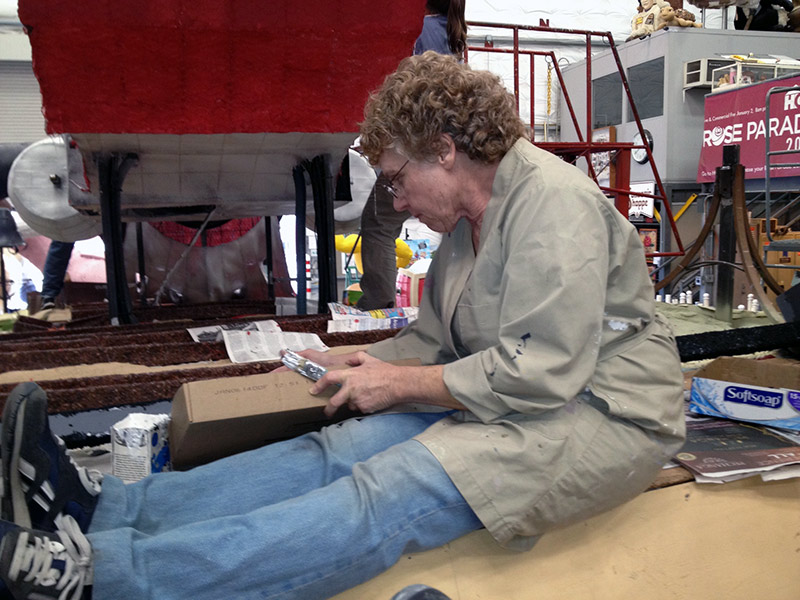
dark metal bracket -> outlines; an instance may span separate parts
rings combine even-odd
[[[138,159],[137,155],[132,153],[104,153],[96,156],[99,174],[100,200],[103,235],[105,246],[107,286],[107,295],[109,304],[110,320],[113,325],[136,323],[132,310],[130,294],[128,290],[123,247],[124,238],[121,217],[121,194],[123,182],[130,168],[135,165]]]
[[[317,253],[319,276],[318,314],[327,312],[327,303],[337,301],[337,285],[335,263],[333,201],[328,188],[327,158],[322,154],[310,160],[304,160],[292,170],[295,187],[295,206],[296,228],[295,232],[297,277],[297,314],[307,314],[307,285],[305,269],[306,242],[305,237],[306,209],[306,185],[304,171],[308,173],[312,189],[315,217],[315,225],[317,237]]]

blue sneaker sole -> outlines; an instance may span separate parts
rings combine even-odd
[[[63,442],[50,432],[47,405],[47,396],[44,390],[33,382],[17,385],[8,397],[3,415],[1,452],[3,474],[0,489],[0,505],[3,519],[22,527],[51,532],[57,530],[56,519],[62,513],[72,516],[84,531],[88,528],[100,489],[98,482],[90,478],[85,469],[79,469],[68,456]]]
[[[36,383],[27,382],[16,386],[7,399],[3,412],[2,431],[2,443],[0,449],[2,456],[2,486],[0,486],[0,506],[2,510],[2,519],[16,524],[23,527],[32,528],[31,517],[28,509],[19,471],[19,461],[26,407],[29,400],[33,399],[37,402],[46,402],[46,394]]]
[[[0,493],[3,519],[24,527],[33,527],[25,493],[22,484],[19,467],[20,453],[23,441],[23,432],[25,424],[25,412],[30,402],[39,405],[31,408],[36,411],[44,411],[46,416],[47,396],[43,389],[33,382],[26,382],[13,389],[6,400],[6,404],[3,410],[2,444],[0,448],[2,452],[3,474],[3,484]]]

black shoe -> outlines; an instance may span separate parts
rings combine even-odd
[[[0,578],[5,585],[0,585],[4,597],[9,595],[16,599],[59,600],[82,600],[85,592],[88,597],[93,575],[93,565],[91,545],[76,522],[70,517],[58,517],[59,530],[55,532],[46,532],[19,527],[7,522],[0,523]]]
[[[404,588],[394,596],[393,595],[392,600],[450,600],[450,598],[438,590],[422,584],[414,584]]]
[[[56,518],[62,513],[73,517],[83,531],[87,531],[100,491],[99,477],[84,468],[76,466],[67,454],[64,442],[50,431],[47,412],[47,399],[44,390],[33,382],[26,382],[15,387],[8,396],[3,413],[1,453],[2,457],[2,486],[0,490],[0,506],[2,519],[23,527],[46,531],[56,531]]]
[[[55,302],[53,298],[46,297],[42,297],[41,302],[41,310],[51,309],[55,308]]]

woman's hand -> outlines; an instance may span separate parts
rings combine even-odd
[[[325,414],[329,417],[333,415],[339,407],[346,404],[349,408],[367,414],[386,409],[402,401],[402,395],[397,393],[403,386],[403,368],[387,363],[360,351],[346,356],[345,364],[353,368],[330,371],[310,388],[310,393],[317,394],[332,385],[337,385],[341,388],[331,397],[325,409]],[[314,360],[312,356],[306,356]]]
[[[399,366],[379,360],[362,351],[345,355],[347,365],[352,368],[330,371],[310,388],[310,393],[317,394],[329,386],[336,385],[341,387],[330,399],[324,413],[330,418],[340,406],[346,405],[352,409],[367,414],[387,409],[400,403],[417,402],[460,410],[467,410],[464,406],[452,396],[443,381],[443,365],[419,366]]]

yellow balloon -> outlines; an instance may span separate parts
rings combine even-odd
[[[335,247],[337,251],[344,253],[348,255],[352,252],[356,267],[360,273],[363,273],[361,254],[361,237],[356,234],[350,234],[346,236],[339,234],[335,236]],[[413,256],[413,252],[408,244],[400,238],[395,239],[396,261],[396,267],[403,268],[407,266]],[[355,244],[355,251],[353,249]]]
[[[407,266],[413,256],[413,252],[408,244],[400,238],[395,239],[396,253],[396,266],[399,268],[403,268]]]
[[[346,236],[339,234],[335,236],[335,246],[336,250],[347,255],[353,254],[352,258],[359,273],[363,273],[363,270],[361,258],[361,237],[357,234],[350,234]]]
[[[350,234],[346,236],[340,234],[335,236],[335,247],[337,251],[349,254],[349,253],[353,251],[353,247],[355,244],[355,252],[360,254],[361,248],[361,238],[356,234]]]

